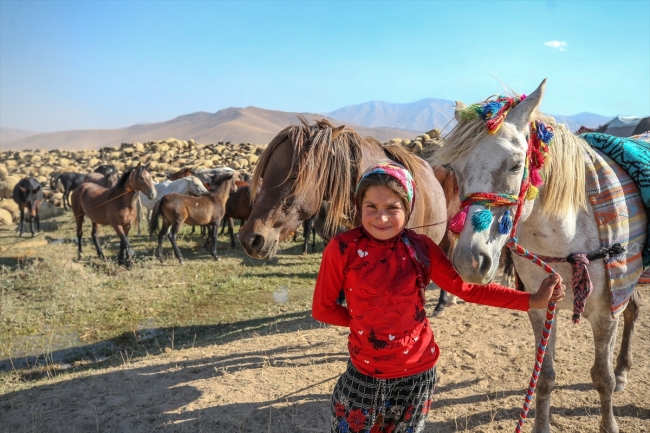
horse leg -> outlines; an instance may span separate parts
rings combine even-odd
[[[225,231],[227,224],[229,229],[231,228],[232,221],[233,220],[229,218],[229,219],[224,218],[222,221],[220,235],[222,235],[226,232]]]
[[[103,252],[99,243],[98,234],[98,232],[99,224],[92,222],[91,237],[94,244],[96,248],[98,256],[100,259],[104,259],[105,257]]]
[[[211,228],[210,231],[212,241],[211,250],[211,254],[215,260],[220,260],[220,258],[217,254],[217,237],[220,224],[220,220],[217,220]]]
[[[632,361],[631,344],[634,333],[635,323],[639,315],[639,304],[638,302],[639,296],[636,290],[632,295],[626,308],[623,313],[624,321],[623,334],[620,351],[616,362],[615,373],[616,383],[615,392],[623,391],[628,381],[627,375],[632,365]]]
[[[32,237],[34,237],[35,233],[35,218],[31,216],[31,214],[30,212],[29,218],[30,232]]]
[[[179,248],[176,242],[178,233],[182,223],[178,222],[174,222],[171,227],[170,238],[175,256],[179,261],[182,266],[184,264],[184,260],[181,253]]]
[[[128,228],[126,228],[121,225],[116,225],[115,230],[120,238],[120,247],[118,257],[118,265],[125,265],[129,270],[131,267],[131,255],[129,250],[130,246],[127,238]]]
[[[19,237],[22,237],[23,233],[23,229],[24,213],[24,206],[21,205],[20,208],[20,213],[19,232]]]
[[[436,317],[440,316],[444,310],[445,307],[449,301],[449,296],[448,292],[442,289],[440,289],[440,294],[438,302],[435,308],[434,309],[433,316]]]
[[[64,210],[67,210],[71,208],[72,207],[69,199],[70,191],[70,185],[68,184],[66,184],[64,188],[64,195],[63,200],[64,206]]]
[[[235,247],[234,234],[234,229],[233,224],[234,226],[234,221],[232,218],[228,217],[229,218],[224,218],[223,223],[228,225],[228,231],[230,238],[230,247],[233,248]]]
[[[78,255],[78,259],[82,259],[82,234],[83,228],[84,214],[82,213],[76,217],[77,235]],[[76,210],[73,212],[77,212]]]
[[[533,433],[550,433],[550,414],[551,394],[555,384],[554,355],[557,331],[557,320],[555,320],[552,327],[545,354],[536,389],[535,418],[533,429]],[[537,352],[537,346],[541,338],[546,316],[546,310],[538,309],[530,309],[528,314],[533,330],[535,338],[535,355]]]
[[[616,384],[616,380],[613,369],[613,356],[616,339],[618,318],[613,320],[608,309],[599,316],[589,318],[592,328],[594,338],[595,352],[595,361],[591,371],[591,375],[594,386],[599,393],[601,405],[601,414],[600,433],[618,433],[619,429],[613,413],[612,401],[612,397]]]
[[[35,217],[36,231],[39,232],[41,231],[40,226],[40,218],[38,212]]]
[[[161,262],[164,262],[163,255],[163,240],[168,236],[171,242],[171,236],[168,235],[168,232],[170,225],[167,220],[163,217],[162,227],[158,234],[158,245],[156,251],[156,255]]]
[[[313,220],[311,224],[312,242],[312,250],[311,248],[312,253],[316,251],[316,232],[314,227]]]

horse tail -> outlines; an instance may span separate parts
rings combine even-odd
[[[158,231],[158,221],[161,214],[161,205],[163,201],[164,197],[160,200],[155,204],[155,205],[152,211],[151,219],[149,225],[149,234],[152,236],[156,235]]]

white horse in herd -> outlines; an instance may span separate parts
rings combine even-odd
[[[586,189],[585,163],[595,154],[585,140],[572,134],[564,126],[537,111],[545,90],[545,81],[529,96],[516,99],[503,114],[501,126],[488,125],[492,114],[482,117],[475,115],[491,101],[469,107],[457,102],[456,113],[458,124],[447,138],[446,144],[434,157],[434,164],[451,164],[458,180],[460,197],[464,201],[466,220],[459,230],[458,242],[451,260],[463,279],[471,283],[484,284],[490,282],[497,273],[502,248],[511,237],[512,219],[509,228],[507,218],[521,206],[517,236],[519,244],[534,254],[555,258],[565,258],[574,253],[588,253],[601,249],[598,228]],[[581,315],[590,322],[594,336],[595,358],[591,373],[593,383],[600,396],[601,408],[600,432],[619,433],[612,406],[612,392],[624,389],[631,363],[630,340],[638,310],[637,295],[633,293],[624,312],[625,326],[621,351],[614,370],[613,355],[619,317],[612,314],[607,269],[604,260],[593,259],[586,265],[593,284],[593,290],[586,300]],[[540,373],[533,432],[550,432],[550,396],[555,383],[553,362],[558,322],[556,318]],[[527,186],[527,155],[531,155],[528,142],[532,121],[549,125],[554,133],[553,144],[547,150],[544,167],[535,174],[538,186],[526,201],[522,190]],[[527,291],[535,290],[546,275],[542,269],[527,259],[514,255],[515,267],[519,280]],[[635,214],[634,223],[646,228],[647,219],[637,188],[634,202],[621,203],[622,208],[613,218]],[[636,234],[620,239],[628,260],[638,258],[646,236],[643,230],[636,230]],[[545,310],[531,309],[528,314],[538,343],[545,320]],[[572,265],[565,263],[549,263],[569,286],[572,281]],[[642,271],[629,265],[622,267],[622,278],[628,278],[632,290]],[[565,299],[556,307],[575,312],[573,292],[569,288]],[[511,201],[495,204],[496,197],[509,197]],[[485,198],[484,203],[477,203],[477,198]]]

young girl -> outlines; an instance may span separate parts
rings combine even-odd
[[[496,284],[474,285],[463,282],[443,252],[430,238],[405,228],[414,203],[415,185],[411,174],[401,165],[392,162],[376,164],[365,171],[357,187],[355,202],[361,217],[361,226],[336,236],[325,249],[313,297],[312,315],[316,320],[333,325],[349,327],[348,348],[350,355],[347,370],[340,378],[333,391],[331,432],[414,433],[423,431],[436,381],[435,365],[439,357],[439,350],[426,317],[424,291],[430,280],[441,288],[470,302],[525,311],[531,308],[545,308],[550,300],[559,301],[565,296],[560,275],[545,278],[536,294],[516,291]],[[336,302],[342,289],[345,294],[347,308]]]

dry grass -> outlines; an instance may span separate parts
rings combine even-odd
[[[214,261],[202,246],[203,238],[185,234],[178,244],[187,259],[182,267],[172,255],[169,243],[164,244],[167,261],[163,264],[153,258],[154,238],[131,234],[130,239],[136,254],[136,262],[130,271],[116,264],[118,240],[110,228],[104,226],[100,233],[107,259],[99,260],[91,243],[84,245],[84,259],[77,261],[75,243],[48,243],[46,237],[70,241],[74,236],[72,222],[67,214],[48,224],[43,233],[34,238],[17,238],[15,232],[7,228],[0,229],[0,364],[0,375],[26,378],[38,371],[40,375],[51,374],[52,365],[82,366],[93,360],[124,362],[135,357],[175,348],[207,344],[206,339],[229,338],[247,328],[254,329],[259,323],[273,321],[275,317],[309,313],[313,286],[322,254],[301,255],[301,244],[289,242],[283,244],[276,259],[266,262],[248,258],[240,246],[229,250],[227,236],[220,236],[218,247],[222,260]],[[273,293],[280,285],[289,288],[289,301],[283,305],[274,302]],[[74,353],[65,350],[72,346],[80,348]],[[237,323],[237,329],[232,329],[231,323]],[[26,370],[36,364],[40,368]]]

